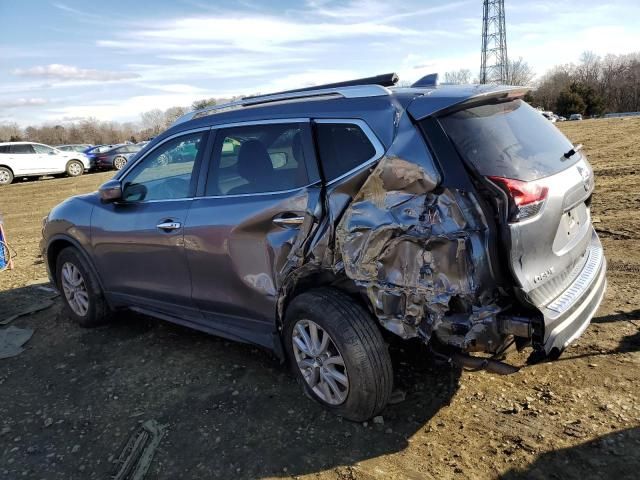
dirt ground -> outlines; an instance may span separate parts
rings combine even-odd
[[[558,124],[574,143],[583,143],[596,172],[597,188],[593,203],[594,222],[602,238],[609,264],[607,297],[588,330],[558,361],[525,367],[513,375],[499,376],[483,372],[469,372],[433,361],[418,344],[392,350],[397,387],[406,392],[406,400],[383,411],[384,423],[357,424],[334,418],[301,394],[301,388],[271,354],[254,347],[231,342],[152,319],[122,313],[110,326],[89,330],[78,329],[60,311],[59,298],[51,308],[13,320],[12,325],[36,329],[23,354],[0,362],[0,478],[73,479],[107,478],[115,470],[114,462],[128,436],[143,422],[151,418],[168,427],[146,478],[276,478],[373,479],[472,478],[545,479],[636,478],[640,469],[640,220],[640,119],[609,119]],[[0,320],[28,306],[45,302],[52,296],[37,285],[46,282],[45,269],[37,254],[42,218],[51,207],[68,196],[93,190],[111,175],[104,172],[76,178],[22,182],[0,189],[0,206],[9,240],[17,252],[14,271],[0,272]],[[527,353],[510,353],[508,362],[523,366]]]

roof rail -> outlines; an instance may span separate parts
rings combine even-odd
[[[267,96],[313,91],[323,89],[336,89],[342,87],[356,86],[373,85],[377,85],[385,87],[390,87],[395,85],[398,81],[398,76],[394,73],[388,73],[375,76],[333,83],[307,87],[283,91],[277,92],[270,94],[245,97],[242,99],[256,99]]]
[[[311,97],[344,98],[355,98],[390,95],[390,91],[385,87],[394,85],[398,80],[397,74],[393,73],[354,80],[273,93],[269,94],[244,97],[242,99],[219,105],[215,105],[187,113],[176,120],[172,126],[197,118],[220,111],[281,101],[302,99]]]

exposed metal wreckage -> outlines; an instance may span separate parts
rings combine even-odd
[[[453,188],[436,188],[439,182],[438,174],[421,165],[414,146],[400,132],[387,152],[371,172],[367,171],[356,194],[330,192],[327,196],[328,209],[320,226],[304,225],[284,267],[280,270],[283,281],[278,307],[283,312],[287,298],[306,277],[321,283],[325,279],[347,278],[369,301],[373,312],[383,327],[405,339],[418,337],[426,343],[436,336],[440,342],[466,352],[497,352],[503,345],[506,337],[499,329],[499,295],[492,280],[488,249],[488,232],[481,208],[472,193]]]
[[[466,351],[495,351],[502,343],[503,336],[498,332],[497,316],[500,311],[493,294],[484,290],[488,262],[484,245],[486,232],[472,198],[460,191],[448,189],[433,193],[424,171],[420,166],[397,157],[385,156],[363,186],[344,215],[336,231],[336,241],[341,257],[337,265],[342,265],[346,275],[365,290],[377,317],[385,328],[404,338],[418,337],[428,342],[434,334],[443,342]]]

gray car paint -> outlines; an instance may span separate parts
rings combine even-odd
[[[482,98],[511,95],[514,89],[493,88],[405,91],[382,97],[296,102],[251,107],[200,118],[176,126],[152,140],[135,158],[139,160],[165,140],[182,132],[239,122],[292,118],[354,118],[365,121],[386,150],[380,161],[323,188],[313,185],[278,195],[219,198],[203,198],[202,176],[196,182],[193,198],[177,202],[130,205],[101,204],[96,193],[70,199],[52,211],[44,228],[43,248],[50,271],[64,238],[73,243],[90,259],[112,307],[125,306],[227,337],[253,342],[280,350],[273,338],[290,299],[303,289],[329,283],[361,296],[384,327],[405,338],[419,337],[428,342],[435,333],[441,341],[467,351],[496,351],[509,333],[520,331],[516,321],[503,321],[498,316],[508,305],[501,290],[491,222],[484,213],[481,200],[469,180],[451,181],[451,175],[441,176],[441,171],[453,168],[434,161],[412,121]],[[287,211],[304,214],[306,221],[296,230],[273,225],[271,219]],[[185,229],[167,236],[154,230],[156,222],[167,218],[184,220]],[[133,166],[134,161],[114,177],[121,180]],[[593,302],[583,308],[585,314],[593,315]],[[593,296],[599,302],[604,290],[600,288]],[[565,331],[572,335],[585,322]],[[605,270],[604,264],[598,268],[602,278]]]

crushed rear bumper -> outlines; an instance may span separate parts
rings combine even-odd
[[[600,241],[594,230],[587,254],[588,257],[582,270],[573,282],[557,297],[541,309],[544,320],[544,332],[542,346],[546,354],[556,351],[562,351],[585,331],[596,312],[604,296],[606,289],[606,261]]]

